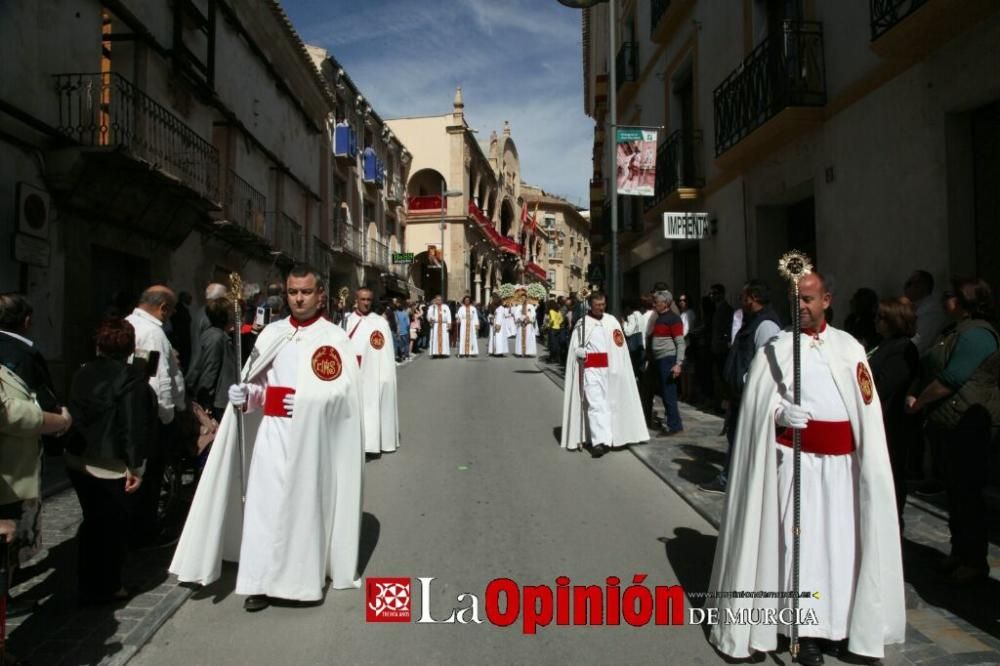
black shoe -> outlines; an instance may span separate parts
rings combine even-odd
[[[725,494],[727,490],[727,484],[719,477],[717,477],[708,483],[699,484],[698,488],[705,492],[717,494]]]
[[[847,654],[847,639],[838,640],[822,639],[815,639],[821,652],[825,655],[838,659]]]
[[[592,458],[598,458],[603,456],[608,450],[607,446],[603,444],[599,444],[592,447],[591,454]]]
[[[266,608],[271,604],[265,595],[251,595],[244,600],[244,610],[251,612],[257,612]]]
[[[824,663],[824,658],[816,639],[812,638],[799,638],[799,653],[796,662],[805,666],[822,666]]]

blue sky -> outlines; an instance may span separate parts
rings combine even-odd
[[[588,206],[593,122],[583,113],[580,11],[564,7],[555,0],[329,0],[281,0],[303,40],[331,51],[382,118],[450,113],[455,87],[462,85],[467,123],[479,131],[480,142],[488,139],[491,129],[501,133],[504,120],[509,120],[521,160],[522,178],[527,182],[563,196],[583,206]]]

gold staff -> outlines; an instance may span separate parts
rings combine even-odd
[[[242,381],[243,369],[241,335],[242,316],[240,304],[243,288],[242,279],[238,273],[234,272],[229,275],[230,291],[230,297],[233,303],[234,320],[235,324],[234,337],[235,356],[237,375]],[[233,405],[237,426],[239,450],[241,504],[245,506],[247,480],[246,479],[246,466],[245,461],[246,455],[244,421],[244,412],[242,406]]]

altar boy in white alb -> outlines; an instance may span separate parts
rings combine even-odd
[[[528,302],[526,294],[519,301],[512,304],[511,309],[516,330],[516,336],[514,342],[514,356],[536,356],[536,348],[537,325],[536,316],[536,306]]]
[[[471,297],[465,296],[456,313],[456,318],[459,324],[458,357],[479,356],[477,334],[479,326],[479,317],[478,310],[472,305]]]
[[[489,318],[490,324],[488,352],[490,356],[505,356],[508,351],[508,337],[506,324],[507,314],[507,307],[500,303]]]
[[[356,291],[355,310],[347,315],[345,328],[351,341],[351,346],[360,369],[364,415],[364,436],[366,453],[376,455],[395,451],[399,444],[396,364],[392,333],[386,318],[372,312],[373,294],[371,290],[363,288]]]
[[[590,297],[591,310],[574,328],[570,336],[565,381],[561,445],[564,449],[575,450],[583,443],[590,442],[592,457],[601,457],[610,448],[622,447],[628,444],[648,441],[649,437],[622,327],[612,315],[605,313],[606,301],[604,295],[596,294]],[[581,408],[585,418],[581,428]]]
[[[793,592],[793,468],[792,429],[801,429],[801,519],[799,591],[819,592],[818,598],[800,599],[800,609],[812,612],[818,624],[799,624],[799,663],[811,666],[823,664],[823,652],[838,652],[845,648],[856,655],[881,658],[886,644],[903,642],[906,623],[898,521],[881,409],[863,347],[850,335],[827,325],[824,314],[832,299],[821,275],[813,273],[800,280],[801,336],[801,405],[793,405],[793,334],[787,330],[758,350],[750,368],[741,405],[730,476],[709,591],[758,590]],[[788,634],[789,626],[720,624],[712,627],[710,641],[722,652],[734,658],[746,658],[754,651],[774,651],[778,632]],[[724,613],[791,607],[791,599],[718,598],[710,602]]]
[[[285,281],[291,317],[269,324],[261,333],[243,370],[241,383],[229,388],[230,402],[245,410],[246,457],[249,467],[245,508],[240,502],[241,474],[236,409],[227,410],[216,437],[169,570],[182,581],[208,585],[219,578],[222,560],[239,561],[236,594],[249,595],[243,606],[249,611],[263,610],[275,598],[309,602],[321,600],[328,577],[336,589],[359,588],[357,567],[361,518],[362,475],[364,462],[363,425],[359,372],[346,332],[319,316],[326,292],[317,272],[296,267]]]
[[[452,315],[449,307],[443,303],[441,296],[435,296],[432,305],[428,308],[427,319],[431,324],[430,341],[430,357],[444,357],[450,355],[450,330],[452,322]]]

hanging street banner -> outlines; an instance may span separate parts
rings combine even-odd
[[[699,240],[709,237],[709,214],[705,212],[665,212],[663,215],[665,239],[690,240]]]
[[[617,193],[621,195],[646,196],[653,196],[655,191],[655,181],[657,130],[621,127],[616,129]]]
[[[392,264],[409,264],[413,263],[414,255],[412,252],[405,253],[395,252],[392,255]]]

